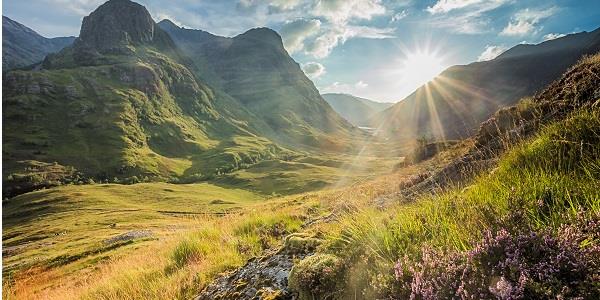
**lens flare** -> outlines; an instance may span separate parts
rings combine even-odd
[[[444,67],[441,58],[436,53],[427,51],[418,51],[407,53],[405,59],[402,60],[400,71],[404,76],[403,83],[407,85],[415,88],[428,82],[443,71]]]

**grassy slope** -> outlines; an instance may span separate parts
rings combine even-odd
[[[189,298],[196,289],[219,272],[241,265],[248,258],[259,254],[265,249],[275,246],[283,235],[299,230],[304,210],[297,206],[281,205],[281,201],[265,201],[263,197],[243,190],[227,189],[207,184],[179,185],[156,183],[130,185],[102,185],[68,186],[21,195],[4,203],[4,269],[3,273],[4,297],[11,295],[17,299],[46,298],[63,299],[67,298],[112,299],[155,297],[159,299],[184,297]],[[108,239],[124,233],[149,229],[153,235],[122,242],[106,243]],[[230,211],[228,215],[217,214]]]
[[[67,186],[25,194],[5,201],[3,205],[3,247],[13,249],[11,255],[4,257],[5,270],[22,269],[28,266],[59,265],[85,258],[76,265],[85,266],[89,260],[94,260],[98,256],[88,253],[97,250],[102,252],[106,245],[102,242],[113,236],[133,230],[156,230],[158,234],[169,231],[170,226],[174,230],[181,226],[190,226],[189,220],[197,215],[222,213],[235,211],[264,199],[260,196],[243,190],[227,189],[208,184],[176,185],[161,183],[144,183],[146,184],[126,185],[104,184],[80,186]]]
[[[368,297],[408,297],[411,293],[411,286],[395,280],[393,270],[395,263],[407,256],[408,265],[420,267],[421,259],[427,260],[425,249],[462,254],[473,249],[488,232],[494,233],[506,230],[513,233],[548,231],[555,235],[561,226],[573,222],[579,216],[593,220],[600,212],[600,193],[597,188],[600,184],[600,111],[597,106],[597,94],[587,92],[594,89],[598,78],[593,77],[598,66],[600,55],[585,60],[563,81],[557,84],[561,89],[549,89],[551,96],[562,103],[550,102],[551,107],[557,108],[571,101],[589,104],[546,126],[535,136],[510,147],[509,151],[502,155],[497,168],[489,174],[482,174],[465,188],[458,187],[442,194],[425,196],[413,203],[399,203],[383,211],[367,206],[359,207],[337,224],[325,225],[319,230],[330,237],[320,252],[334,254],[346,264],[340,276],[330,280],[325,276],[319,279],[323,282],[335,282],[333,286],[320,286],[310,282],[310,267],[301,270],[306,277],[298,276],[292,281],[305,296]],[[593,289],[560,291],[561,286],[558,282],[558,290],[549,290],[552,283],[536,282],[534,278],[525,292],[538,293],[545,288],[549,294],[566,293],[594,293]],[[580,246],[583,251],[592,251],[599,241],[592,234]],[[310,292],[319,291],[345,291],[326,295]],[[488,270],[494,276],[508,276],[497,271]],[[440,253],[438,261],[446,261]],[[540,107],[547,105],[542,98]],[[437,272],[434,268],[423,272]],[[413,282],[413,293],[417,283]],[[421,275],[413,273],[414,278]]]
[[[278,157],[284,150],[265,139],[251,133],[246,124],[218,115],[211,103],[214,99],[211,90],[197,83],[190,71],[173,59],[150,48],[139,47],[133,57],[118,57],[119,63],[110,65],[44,70],[37,72],[14,71],[8,74],[8,83],[4,85],[5,97],[3,103],[4,137],[3,144],[4,176],[23,173],[23,159],[73,166],[88,177],[99,179],[126,178],[132,176],[163,179],[177,176],[183,180],[202,179],[222,171],[239,168],[241,164],[251,164],[265,158]]]
[[[526,222],[508,225],[525,228],[544,229],[551,228],[556,229],[576,216],[581,209],[591,216],[600,212],[600,192],[596,189],[600,182],[600,163],[598,149],[598,135],[600,115],[597,111],[593,113],[582,113],[561,124],[555,124],[530,143],[516,147],[503,158],[497,170],[492,175],[483,175],[466,189],[459,189],[437,196],[427,197],[415,203],[399,205],[384,213],[368,208],[348,217],[338,225],[324,230],[334,233],[329,250],[348,260],[352,266],[361,255],[370,261],[369,269],[347,274],[351,277],[370,276],[362,271],[378,274],[384,277],[370,277],[357,286],[345,287],[349,290],[364,290],[368,293],[389,293],[395,282],[390,271],[397,260],[406,255],[414,259],[420,257],[422,248],[427,246],[448,251],[464,251],[472,249],[487,230],[495,232],[506,226],[501,220],[521,205],[526,213]],[[589,130],[583,134],[596,135],[593,148],[587,147],[584,157],[577,157],[573,153],[579,151],[578,147],[565,147],[553,138],[572,135],[577,137],[579,128]],[[537,205],[539,198],[548,202],[549,211],[541,211]]]
[[[4,227],[15,236],[5,240],[5,246],[17,244],[34,234],[43,239],[28,246],[8,259],[12,262],[26,263],[41,260],[34,269],[17,271],[11,278],[4,273],[5,296],[12,295],[18,299],[46,297],[52,299],[77,298],[101,299],[144,298],[156,299],[173,298],[187,299],[195,294],[220,272],[240,266],[245,260],[279,244],[283,235],[300,229],[299,224],[308,218],[316,218],[329,213],[330,208],[344,212],[346,204],[339,203],[339,199],[350,196],[368,202],[375,197],[397,192],[402,182],[414,174],[443,165],[459,153],[434,159],[417,166],[405,168],[396,173],[347,187],[258,201],[264,197],[240,190],[221,189],[211,185],[140,184],[127,186],[115,185],[67,186],[18,196],[13,203],[5,202],[5,219],[15,223],[27,224],[27,231],[16,225]],[[90,255],[63,265],[56,265],[47,269],[42,266],[60,254],[80,253],[101,246],[100,241],[120,233],[139,229],[151,229],[155,236],[100,253]],[[76,204],[67,206],[107,209],[87,216],[82,223],[80,211],[69,210],[24,222],[24,215],[8,217],[10,213],[28,205],[32,209],[65,209],[65,205],[72,202]],[[293,186],[293,181],[310,182],[312,177],[332,174],[316,173],[309,168],[292,178],[278,179],[267,186],[280,192],[283,187]],[[319,163],[340,172],[339,167],[347,166],[347,162],[331,159],[305,157],[296,162],[264,162],[295,166]],[[165,214],[156,210],[173,210],[174,206],[183,211],[218,211],[235,207],[239,213],[225,216]],[[356,166],[346,170],[352,175],[357,169],[365,174],[374,171]],[[235,204],[209,204],[214,199],[232,200]],[[75,231],[62,236],[52,235],[65,227]],[[378,168],[383,164],[388,164],[393,160],[379,162],[368,159],[369,163]],[[63,201],[47,202],[57,197]],[[369,177],[359,177],[354,180],[361,181]],[[279,172],[268,169],[259,172]],[[108,226],[117,222],[116,229]],[[287,170],[295,174],[299,170]],[[124,209],[140,209],[131,212]],[[252,168],[243,172],[254,172]],[[291,190],[306,189],[297,187]]]

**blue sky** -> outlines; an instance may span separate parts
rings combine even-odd
[[[380,101],[394,102],[402,99],[430,77],[448,66],[493,58],[504,50],[520,43],[537,43],[569,33],[593,30],[600,26],[600,1],[566,0],[562,1],[542,0],[432,0],[428,1],[406,0],[218,0],[138,0],[145,5],[157,21],[167,18],[185,27],[205,30],[220,35],[233,36],[254,27],[265,26],[276,30],[281,34],[288,52],[301,64],[321,92],[344,92]],[[4,0],[3,14],[32,28],[46,37],[78,35],[81,19],[104,1],[100,0]]]

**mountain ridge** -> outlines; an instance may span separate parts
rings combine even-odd
[[[429,139],[448,139],[465,138],[475,133],[478,124],[502,107],[514,104],[523,97],[531,96],[560,75],[584,55],[590,55],[600,51],[600,28],[593,31],[569,35],[535,45],[515,46],[493,60],[449,67],[431,81],[420,87],[401,101],[371,119],[371,126],[381,128],[384,135],[391,135],[404,139],[413,139],[423,137]]]
[[[37,182],[21,172],[25,168],[37,169],[41,162],[73,167],[85,177],[103,181],[112,180],[135,182],[143,178],[160,181],[173,180],[201,180],[264,159],[274,157],[285,151],[260,134],[260,122],[244,122],[239,119],[248,117],[233,102],[219,94],[197,77],[193,66],[188,66],[189,60],[181,54],[167,33],[155,24],[144,7],[127,0],[109,0],[84,19],[82,34],[73,45],[47,57],[38,71],[10,71],[4,78],[4,138],[3,173],[12,179],[5,186],[30,178],[31,183]],[[128,11],[132,15],[129,21],[116,21],[113,15],[116,11]],[[92,28],[108,28],[106,33]],[[140,17],[136,22],[135,13]]]
[[[301,70],[300,65],[291,58],[283,46],[282,40],[278,33],[268,28],[254,28],[233,37],[220,37],[201,30],[182,28],[169,21],[163,20],[157,24],[168,32],[182,51],[190,57],[202,71],[200,76],[225,93],[238,101],[254,114],[263,119],[272,130],[283,133],[269,136],[283,143],[295,145],[302,144],[309,145],[313,147],[344,148],[347,143],[332,137],[332,135],[347,139],[354,129],[352,125],[338,115],[321,96],[314,85]]]
[[[378,102],[364,98],[342,93],[326,93],[321,95],[332,107],[338,113],[352,124],[358,126],[369,126],[369,119],[377,113],[393,105],[393,103]]]
[[[73,37],[63,37],[47,38],[42,36],[30,28],[5,16],[2,16],[3,30],[3,39],[2,62],[4,72],[17,68],[26,67],[41,62],[46,55],[57,52],[69,45],[77,38]]]

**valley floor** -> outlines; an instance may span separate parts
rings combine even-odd
[[[397,180],[421,169],[404,169],[401,176],[389,175],[397,167],[402,158],[376,155],[366,148],[357,156],[308,156],[291,161],[271,160],[220,177],[209,182],[193,184],[143,183],[129,185],[113,184],[68,185],[32,192],[3,201],[3,276],[4,296],[16,299],[47,299],[88,298],[93,299],[188,298],[194,295],[220,272],[238,267],[246,260],[278,246],[285,235],[297,231],[311,219],[325,213],[320,204],[326,198],[330,201],[360,187],[369,186],[370,197],[391,192]]]

